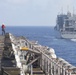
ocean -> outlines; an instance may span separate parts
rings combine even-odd
[[[64,59],[70,63],[71,64],[75,66],[76,66],[76,40],[74,39],[69,39],[71,40],[67,39],[61,39],[60,35],[58,31],[54,30],[54,27],[48,26],[7,26],[6,28],[6,32],[12,33],[13,35],[18,36],[23,36],[30,40],[34,40],[39,42],[38,43],[44,46],[46,46],[50,47],[54,49],[57,56],[58,57],[60,57]],[[1,35],[1,31],[0,33]]]

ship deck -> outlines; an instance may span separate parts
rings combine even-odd
[[[42,46],[36,42],[28,40],[27,38],[23,37],[19,36],[21,37],[17,37],[13,35],[10,33],[6,33],[5,36],[1,36],[0,34],[0,75],[76,75],[76,67],[70,64],[68,64],[70,63],[61,58],[58,58],[55,53],[55,52],[51,47],[49,51],[48,48],[49,47],[43,46]]]

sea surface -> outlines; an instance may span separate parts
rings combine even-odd
[[[58,58],[59,57],[60,57],[64,59],[73,65],[76,66],[76,39],[61,39],[60,35],[58,31],[54,30],[54,27],[48,26],[42,26],[44,27],[40,26],[7,26],[6,28],[6,32],[9,32],[16,36],[23,36],[30,40],[34,40],[39,42],[38,43],[44,46],[48,46],[49,47],[54,48],[55,52]],[[1,35],[1,31],[0,33]]]

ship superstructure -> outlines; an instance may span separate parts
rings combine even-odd
[[[67,12],[67,14],[63,14],[57,15],[57,19],[56,26],[55,25],[56,30],[60,31],[62,39],[63,38],[76,38],[76,15],[74,14],[69,13],[71,12]]]

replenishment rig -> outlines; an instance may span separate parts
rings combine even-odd
[[[34,41],[30,41],[26,38],[22,36],[18,37],[11,34],[11,33],[7,33],[3,36],[0,35],[0,75],[76,75],[76,67],[72,65],[68,62],[61,58],[56,56],[55,52],[53,48],[50,48],[46,46],[43,46]]]

